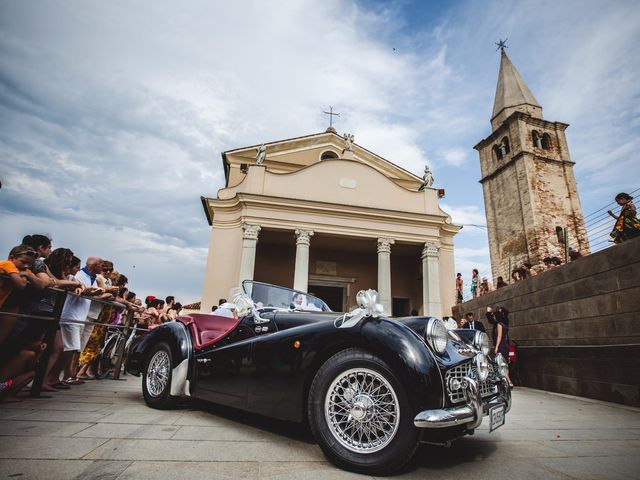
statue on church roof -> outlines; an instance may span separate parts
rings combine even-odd
[[[345,141],[345,146],[344,151],[352,151],[353,149],[354,134],[345,133],[343,137]]]
[[[256,165],[261,165],[263,164],[266,157],[266,148],[264,144],[263,144],[258,148],[256,150],[257,154],[256,155]]]
[[[426,187],[432,187],[432,186],[434,182],[434,178],[432,173],[427,163],[425,166],[423,177],[423,183],[420,189],[421,190],[422,190]]]

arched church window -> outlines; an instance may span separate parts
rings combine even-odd
[[[501,147],[503,151],[503,156],[504,156],[509,153],[510,153],[510,146],[508,137],[503,137]]]
[[[322,153],[320,159],[324,161],[324,160],[337,159],[339,158],[337,154],[337,153],[334,152],[329,150]]]
[[[496,145],[494,145],[493,149],[492,149],[497,160],[501,160],[503,157],[502,151],[500,146]]]
[[[538,131],[534,130],[532,133],[533,146],[537,148],[542,148],[542,142],[541,137]]]
[[[544,133],[542,137],[541,144],[542,148],[547,150],[551,148],[551,139],[549,134],[548,133]]]

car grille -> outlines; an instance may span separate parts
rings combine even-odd
[[[449,386],[451,377],[461,380],[466,376],[477,379],[476,369],[472,362],[466,362],[448,370],[445,375],[445,382],[449,398],[452,403],[457,403],[466,399],[465,388],[460,388],[456,390],[451,390]],[[492,363],[489,363],[489,375],[486,381],[479,382],[480,395],[483,397],[494,395],[498,390],[496,383],[497,379]]]

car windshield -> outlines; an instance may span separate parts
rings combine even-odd
[[[250,296],[257,308],[263,308],[267,307],[308,311],[317,311],[330,312],[332,311],[325,302],[313,295],[279,286],[246,280],[242,283],[244,292]]]

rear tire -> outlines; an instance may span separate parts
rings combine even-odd
[[[404,389],[388,365],[375,355],[359,349],[347,349],[336,354],[324,363],[316,374],[309,391],[308,404],[309,423],[314,437],[329,460],[341,468],[369,475],[389,475],[403,467],[413,456],[418,446],[420,431],[414,426],[412,412]]]
[[[146,360],[143,372],[142,385],[144,399],[148,406],[158,409],[169,409],[174,408],[178,400],[178,397],[170,395],[172,372],[172,357],[170,348],[166,343],[162,342],[151,348]]]

